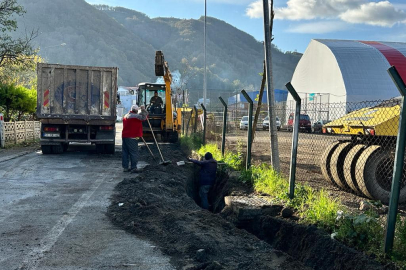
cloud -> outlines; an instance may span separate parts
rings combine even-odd
[[[319,18],[333,18],[338,16],[342,12],[352,9],[356,8],[362,3],[366,0],[289,0],[287,3],[287,7],[277,8],[275,10],[275,19],[301,20],[303,19],[308,20]]]
[[[353,10],[349,10],[339,15],[342,20],[351,23],[360,23],[385,27],[391,27],[397,23],[405,22],[406,18],[406,14],[404,11],[396,9],[391,3],[387,1],[383,1],[384,2],[362,4],[359,8]]]
[[[369,2],[366,0],[288,0],[285,7],[275,8],[275,19],[286,20],[298,20],[331,19],[336,19],[338,18],[348,23],[357,23],[373,25],[385,27],[390,27],[397,23],[406,23],[406,13],[399,8],[404,6],[402,4],[398,4],[395,6],[388,1],[373,2]],[[262,0],[258,0],[249,4],[245,14],[251,18],[261,18],[263,13],[262,4]]]
[[[251,18],[262,18],[263,14],[263,4],[262,0],[259,0],[249,4],[248,8],[246,10],[246,15],[250,17]]]
[[[333,21],[329,22],[323,21],[318,21],[320,22],[305,23],[292,27],[287,31],[292,33],[311,34],[325,34],[325,33],[341,31],[345,30],[348,26],[346,23],[338,21]]]
[[[208,5],[214,3],[230,4],[237,5],[246,5],[253,1],[251,0],[207,0],[207,3]],[[192,0],[190,1],[195,2],[204,3],[204,0]],[[186,0],[182,0],[182,2],[184,1]]]

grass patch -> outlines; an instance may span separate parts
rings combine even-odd
[[[226,151],[224,157],[222,157],[221,151],[217,146],[216,144],[205,144],[207,145],[202,145],[199,149],[198,147],[197,153],[200,157],[204,157],[205,153],[209,152],[214,156],[212,157],[218,161],[218,162],[225,163],[227,167],[229,167],[235,170],[241,170],[243,165],[243,160],[242,156],[241,151],[237,151],[237,153],[229,152],[231,151]]]

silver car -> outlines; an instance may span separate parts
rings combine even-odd
[[[263,121],[262,126],[264,131],[265,130],[269,130],[269,116],[267,116]],[[279,118],[280,117],[276,117],[276,125],[278,132],[281,128],[281,122]]]
[[[249,117],[247,116],[243,116],[240,121],[240,125],[239,126],[240,130],[244,129],[248,129],[248,123]]]

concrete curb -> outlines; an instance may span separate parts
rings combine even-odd
[[[37,150],[33,150],[29,151],[26,151],[10,155],[4,157],[0,157],[0,163],[8,161],[12,159],[13,159],[32,153],[36,151]]]

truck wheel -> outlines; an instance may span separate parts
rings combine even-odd
[[[178,140],[178,133],[176,132],[170,132],[169,135],[169,139],[168,139],[170,143],[176,143]]]
[[[321,170],[324,177],[327,181],[335,185],[336,185],[332,177],[330,169],[330,163],[332,155],[334,151],[338,146],[340,142],[337,141],[329,145],[324,152],[321,157],[320,164]]]
[[[163,131],[162,130],[161,137],[162,142],[168,142],[168,138],[169,136],[168,132]]]
[[[52,154],[52,146],[50,145],[41,145],[41,149],[43,154],[45,155],[46,154]]]
[[[356,174],[357,183],[363,193],[368,197],[375,200],[380,200],[383,204],[388,204],[390,198],[392,178],[393,174],[394,158],[393,154],[389,149],[385,149],[378,145],[371,145],[359,156],[356,166],[360,172]],[[400,186],[399,203],[403,203],[406,202],[406,180],[403,176]],[[403,168],[403,175],[405,175],[405,165]]]
[[[96,152],[101,154],[105,153],[105,145],[103,144],[96,144]]]
[[[357,144],[350,150],[345,158],[343,167],[344,175],[345,180],[349,187],[357,194],[361,195],[363,194],[359,187],[357,182],[356,179],[356,164],[362,152],[365,150],[366,146],[362,144]]]
[[[105,147],[105,153],[108,154],[114,154],[115,152],[115,145],[113,144],[106,144]]]
[[[60,145],[53,145],[52,148],[52,152],[55,154],[59,154],[63,153],[63,148],[62,144],[58,144]]]
[[[70,143],[64,143],[63,146],[63,152],[66,152],[68,150],[69,144]]]
[[[340,143],[332,153],[330,161],[330,168],[332,179],[338,186],[347,191],[352,189],[347,185],[344,176],[343,168],[344,164],[344,160],[348,152],[353,146],[354,145],[350,142],[342,142],[344,143]]]

